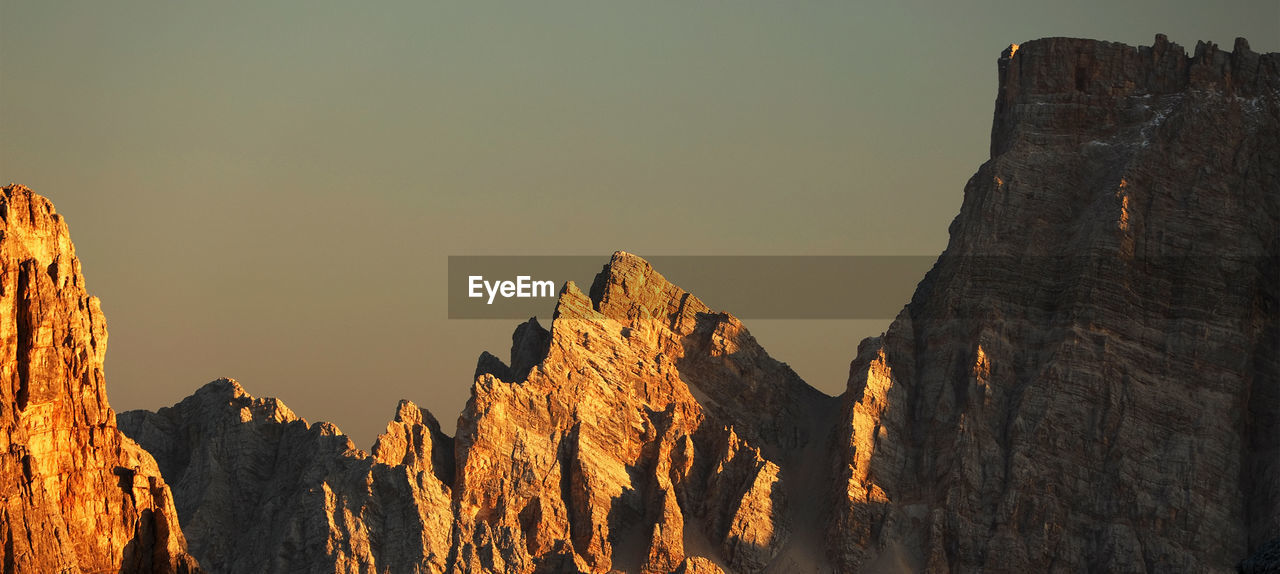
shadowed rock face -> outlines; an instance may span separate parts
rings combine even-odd
[[[0,518],[0,562],[6,572],[198,572],[198,565],[187,553],[170,492],[152,457],[117,429],[115,413],[108,406],[102,369],[107,333],[98,299],[88,296],[66,225],[48,201],[22,186],[10,185],[0,195],[0,421],[0,494],[4,506]]]
[[[231,380],[215,381],[172,408],[121,415],[121,426],[152,452],[173,489],[195,555],[214,572],[572,572],[1139,571],[1225,571],[1250,554],[1249,569],[1275,555],[1266,542],[1280,535],[1280,264],[1280,56],[1253,54],[1241,40],[1230,53],[1202,44],[1192,57],[1160,36],[1152,48],[1064,38],[1032,41],[1002,55],[990,159],[970,181],[946,251],[887,332],[860,344],[843,397],[827,398],[763,351],[736,317],[714,311],[633,255],[617,252],[586,293],[566,284],[549,329],[532,320],[516,329],[508,363],[483,353],[455,439],[444,436],[430,414],[404,402],[370,454],[358,450],[330,424],[307,424],[274,399],[256,400]]]
[[[156,456],[164,475],[170,477],[192,552],[210,572],[407,572],[442,571],[450,537],[449,488],[436,474],[452,475],[452,447],[432,416],[404,400],[370,455],[360,450],[331,423],[308,424],[276,399],[254,399],[233,380],[221,379],[208,384],[182,402],[157,412],[131,411],[120,415],[121,425]]]
[[[927,571],[1223,571],[1280,533],[1280,406],[1277,323],[1280,294],[1280,55],[1255,55],[1241,39],[1231,53],[1201,43],[1192,57],[1160,36],[1152,48],[1070,39],[1035,40],[1002,55],[990,159],[967,184],[961,212],[952,224],[950,245],[888,332],[861,345],[844,400],[830,545],[839,564],[850,570],[891,559]]]

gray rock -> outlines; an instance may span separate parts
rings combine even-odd
[[[913,569],[932,571],[1229,571],[1244,555],[1280,533],[1280,372],[1277,330],[1280,295],[1280,54],[1254,55],[1241,40],[1232,54],[1202,43],[1192,57],[1160,36],[1152,48],[1059,38],[1031,41],[1002,55],[990,158],[970,181],[946,251],[884,336],[864,343],[852,368],[835,458],[842,477],[833,488],[830,545],[835,560],[851,572],[891,550],[902,554]]]
[[[439,572],[444,568],[452,524],[449,489],[437,473],[452,476],[452,446],[430,414],[405,401],[398,406],[395,419],[379,438],[372,455],[358,449],[330,423],[309,424],[276,399],[254,399],[234,380],[219,378],[176,405],[156,412],[132,411],[119,415],[122,429],[155,455],[163,474],[171,478],[179,513],[193,553],[211,573],[296,572]]]

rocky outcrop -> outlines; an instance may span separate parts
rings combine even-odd
[[[438,572],[444,569],[452,525],[449,487],[439,477],[452,475],[452,447],[433,417],[405,400],[370,455],[360,450],[331,423],[309,424],[276,399],[254,399],[235,380],[221,379],[208,384],[182,402],[157,412],[131,411],[120,415],[120,426],[154,454],[164,475],[170,478],[181,519],[191,541],[191,551],[211,573],[300,572]]]
[[[170,490],[151,456],[117,429],[115,414],[108,404],[102,368],[108,331],[97,298],[88,296],[66,225],[51,203],[22,186],[9,185],[0,196],[0,422],[0,539],[0,560],[5,572],[139,572],[180,573],[200,571],[196,562],[187,554]]]
[[[1191,56],[1159,36],[1151,48],[1055,37],[1012,47],[1002,55],[990,158],[970,181],[946,251],[920,285],[911,302],[882,337],[863,342],[852,368],[835,455],[840,476],[833,495],[830,547],[845,570],[895,563],[923,571],[1226,571],[1280,531],[1280,372],[1277,331],[1280,287],[1280,54],[1255,55],[1241,39],[1231,53],[1202,42]]]

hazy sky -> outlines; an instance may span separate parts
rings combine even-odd
[[[1158,32],[1191,50],[1200,38],[1230,49],[1235,36],[1246,36],[1256,52],[1280,50],[1280,2],[1090,2],[807,3],[527,2],[0,2],[0,180],[26,184],[51,199],[69,222],[91,293],[102,297],[110,333],[107,373],[110,400],[117,411],[170,405],[216,376],[235,377],[257,396],[278,396],[307,420],[332,420],[367,448],[404,397],[428,407],[451,428],[468,394],[476,358],[486,348],[505,358],[515,321],[446,320],[445,258],[465,254],[582,254],[606,257],[617,248],[644,254],[938,254],[968,178],[987,157],[998,53],[1010,43],[1048,36],[1081,36],[1147,45]],[[888,321],[749,321],[764,347],[822,390],[839,393],[858,340],[881,331]]]

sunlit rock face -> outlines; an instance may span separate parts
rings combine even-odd
[[[1280,289],[1280,55],[1255,55],[1241,39],[1230,52],[1202,43],[1191,56],[1159,36],[1151,48],[1059,38],[1032,41],[1008,50],[998,62],[1000,83],[989,159],[969,181],[947,250],[886,334],[863,343],[853,364],[834,457],[842,474],[832,489],[831,548],[834,560],[846,570],[893,565],[925,571],[1226,571],[1280,532],[1280,399],[1277,323]]]
[[[198,572],[197,563],[187,553],[170,492],[152,457],[117,429],[115,414],[108,405],[102,367],[108,331],[97,298],[88,296],[67,227],[50,202],[22,186],[10,185],[0,195],[0,362],[0,494],[4,507],[0,517],[0,560],[5,572]]]
[[[585,295],[571,282],[561,295],[549,333],[532,321],[517,331],[510,368],[483,357],[472,397],[459,420],[456,513],[460,521],[457,561],[465,569],[482,569],[493,563],[514,571],[575,569],[586,571],[672,572],[680,568],[706,568],[685,559],[698,556],[737,572],[759,572],[772,565],[794,564],[795,556],[812,555],[816,512],[812,504],[792,504],[791,499],[808,497],[799,489],[820,464],[827,428],[837,403],[801,381],[791,369],[769,357],[734,316],[713,311],[695,297],[669,283],[644,260],[618,252]],[[535,366],[518,362],[521,356],[544,356]],[[545,347],[528,352],[520,346],[526,340]],[[503,380],[502,372],[528,373]]]

